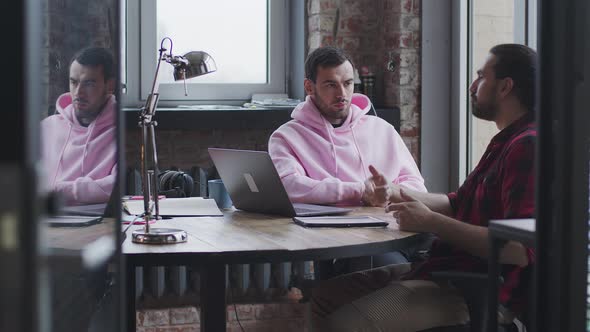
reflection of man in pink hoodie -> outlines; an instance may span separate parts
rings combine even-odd
[[[108,50],[101,48],[87,48],[77,53],[71,63],[69,77],[70,92],[62,94],[56,101],[56,114],[45,118],[41,124],[42,136],[42,163],[46,177],[45,180],[49,190],[58,191],[68,205],[103,203],[108,201],[116,179],[117,158],[116,141],[116,102],[113,94],[115,83],[115,69],[113,57]]]
[[[269,139],[269,152],[290,197],[293,202],[324,204],[359,205],[384,205],[387,195],[375,189],[374,183],[369,166],[371,165],[394,183],[419,191],[426,192],[424,181],[412,156],[394,127],[378,117],[367,115],[371,107],[371,102],[365,95],[353,94],[353,65],[348,56],[337,48],[324,47],[316,50],[309,55],[305,64],[306,77],[305,82],[306,100],[295,108],[291,115],[293,119],[276,130]]]

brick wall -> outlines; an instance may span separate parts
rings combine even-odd
[[[244,129],[222,130],[218,129],[202,130],[162,130],[156,129],[156,134],[159,164],[161,169],[167,169],[174,166],[186,171],[195,166],[207,168],[213,166],[207,151],[207,147],[235,148],[254,150],[267,150],[268,139],[276,128],[250,130]],[[141,139],[141,132],[138,128],[127,130],[125,151],[128,165],[139,169],[139,146]]]
[[[44,71],[42,77],[45,88],[41,116],[46,116],[48,109],[53,108],[57,97],[63,93],[69,91],[69,67],[71,58],[78,50],[88,46],[98,46],[111,49],[114,55],[116,52],[114,42],[117,28],[116,11],[119,2],[115,0],[89,0],[85,1],[73,0],[42,0],[42,6],[44,14],[42,18],[45,32],[44,41],[45,51],[41,56]]]
[[[265,304],[244,304],[228,305],[227,310],[227,332],[241,332],[242,328],[246,331],[269,332],[279,331],[284,332],[300,332],[309,330],[305,324],[305,304],[297,303],[269,303]],[[154,309],[138,310],[136,314],[137,332],[195,332],[200,331],[199,309],[195,307],[182,307],[180,308]]]
[[[415,159],[419,164],[420,146],[420,106],[421,74],[420,61],[421,39],[421,0],[307,0],[308,31],[307,42],[308,51],[322,46],[331,45],[343,48],[350,54],[357,68],[368,67],[376,76],[376,95],[372,103],[381,107],[401,107],[401,128],[400,133]],[[390,60],[394,61],[395,69],[392,71],[387,68]]]

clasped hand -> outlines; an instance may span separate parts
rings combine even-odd
[[[371,164],[369,168],[371,175],[364,183],[365,187],[363,194],[362,200],[366,205],[373,206],[378,206],[382,207],[385,206],[390,196],[394,190],[392,183],[382,174],[375,169]]]
[[[398,223],[401,230],[416,232],[432,232],[432,211],[424,204],[417,199],[408,191],[390,181],[375,168],[372,165],[368,167],[372,175],[365,182],[365,190],[363,194],[363,202],[368,205],[373,206],[386,206],[385,211],[392,212]]]
[[[400,196],[401,201],[397,202],[389,202],[385,209],[386,212],[391,212],[399,225],[400,230],[415,232],[433,232],[433,212],[423,203],[418,200],[404,189],[400,189]]]

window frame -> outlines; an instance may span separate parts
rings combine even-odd
[[[239,105],[250,100],[253,93],[287,93],[287,73],[289,41],[288,37],[289,29],[289,12],[287,0],[267,0],[268,12],[268,24],[267,49],[268,63],[267,82],[259,84],[240,84],[198,83],[198,78],[187,81],[188,96],[184,96],[184,89],[176,84],[159,82],[159,106],[167,106],[171,107],[185,104],[216,104]],[[150,91],[157,64],[155,60],[160,45],[156,38],[157,27],[154,23],[156,19],[156,0],[127,0],[125,34],[126,73],[125,92],[123,96],[123,102],[125,106],[137,106],[143,103]],[[173,69],[169,66],[162,66],[159,71]],[[154,54],[149,56],[141,56],[144,54]],[[217,63],[218,68],[224,64]]]

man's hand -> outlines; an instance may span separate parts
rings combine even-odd
[[[424,204],[413,197],[403,189],[399,189],[401,202],[397,203],[393,202],[386,206],[386,212],[393,212],[393,215],[397,220],[400,230],[415,232],[433,232],[433,212]]]
[[[362,201],[366,204],[372,206],[385,206],[388,199],[390,181],[387,180],[384,175],[379,172],[370,164],[369,169],[372,175],[364,182],[365,188],[363,194]]]

